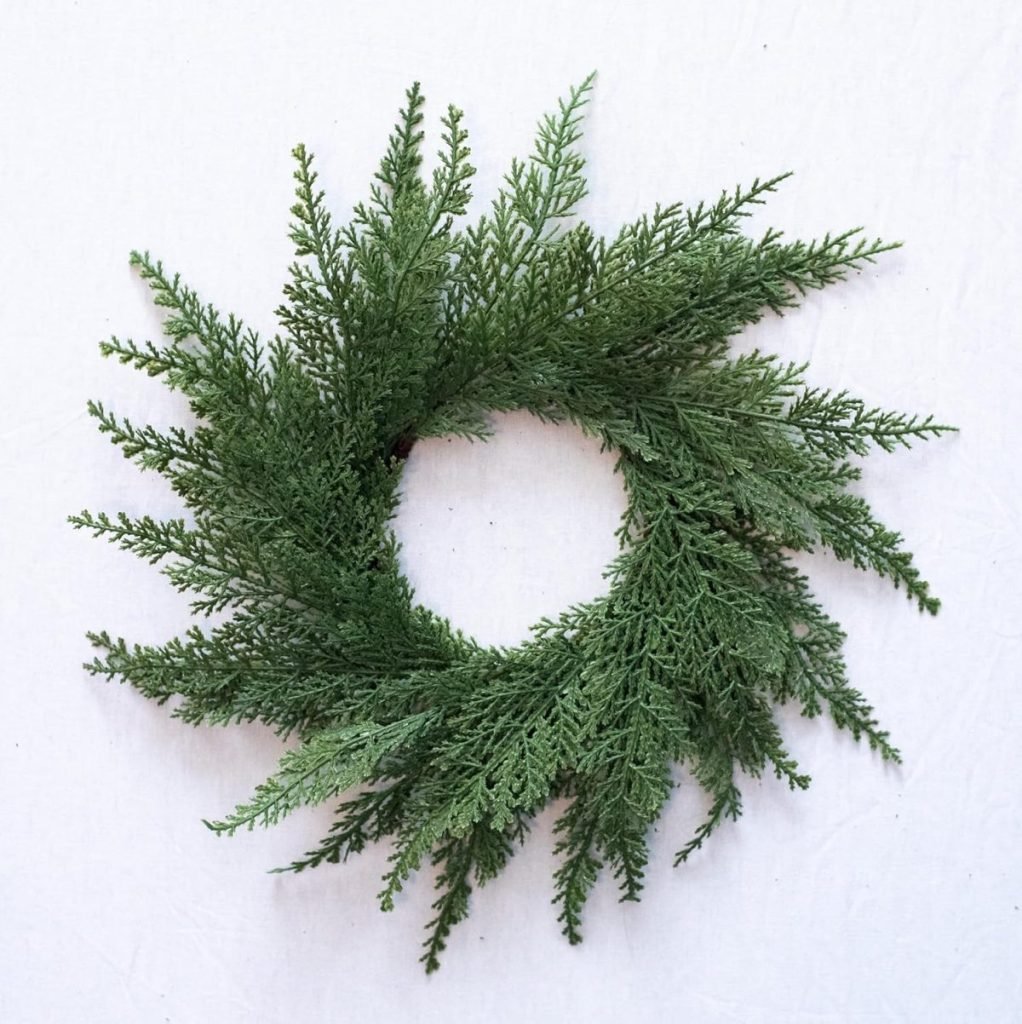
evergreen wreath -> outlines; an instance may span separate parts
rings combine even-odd
[[[265,343],[233,316],[222,316],[145,252],[130,257],[166,311],[166,344],[110,339],[100,349],[182,391],[199,423],[194,429],[138,427],[92,402],[88,409],[125,456],[167,478],[190,511],[190,520],[82,513],[70,521],[156,563],[199,615],[218,618],[160,646],[131,645],[104,632],[89,635],[101,654],[86,667],[96,675],[122,678],[190,724],[260,721],[298,741],[249,801],[209,828],[222,834],[277,822],[297,807],[340,799],[335,822],[319,846],[281,871],[337,862],[388,836],[394,841],[380,902],[389,910],[410,875],[431,859],[439,889],[422,959],[432,972],[453,926],[468,914],[470,890],[498,875],[540,809],[560,800],[554,901],[567,939],[579,942],[583,903],[605,864],[629,901],[640,895],[650,832],[673,788],[672,765],[684,765],[709,795],[709,814],[675,859],[684,862],[741,805],[738,777],[772,771],[798,789],[810,782],[784,748],[773,706],[794,700],[810,718],[822,711],[889,761],[900,758],[861,694],[849,685],[841,653],[843,632],[821,609],[788,555],[821,547],[890,579],[926,612],[939,608],[900,541],[848,487],[861,473],[852,460],[875,445],[887,451],[951,429],[932,420],[871,409],[855,397],[804,386],[803,368],[759,352],[729,359],[729,336],[896,246],[849,231],[809,243],[740,234],[740,222],[785,176],[726,192],[713,204],[658,206],[607,241],[572,216],[586,189],[578,140],[592,75],[540,121],[533,155],[513,164],[487,214],[461,228],[473,170],[461,110],[447,108],[437,168],[428,180],[421,171],[423,96],[413,85],[365,202],[347,226],[335,228],[307,151],[295,148],[297,192],[290,235],[298,251],[278,314],[284,333]],[[485,438],[491,411],[523,409],[548,420],[572,421],[616,453],[629,496],[607,594],[536,625],[529,640],[510,650],[481,646],[414,600],[391,528],[404,461],[417,438],[444,435]]]

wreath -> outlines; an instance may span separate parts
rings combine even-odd
[[[100,349],[183,392],[197,421],[193,429],[137,426],[92,401],[88,410],[125,456],[167,478],[190,512],[187,520],[81,513],[71,522],[160,565],[203,623],[160,646],[136,645],[96,632],[91,673],[125,680],[188,724],[262,721],[296,742],[248,802],[209,827],[219,834],[275,823],[300,806],[340,800],[335,820],[320,845],[281,871],[337,862],[388,836],[394,843],[380,899],[389,910],[411,874],[432,861],[438,893],[422,959],[432,972],[453,926],[467,915],[471,889],[498,875],[540,809],[557,801],[555,901],[567,939],[579,942],[583,905],[603,865],[613,873],[625,901],[640,897],[650,833],[684,765],[709,796],[707,818],[676,856],[684,862],[725,819],[740,815],[739,777],[772,771],[799,790],[810,782],[786,750],[773,709],[792,700],[811,718],[823,712],[890,761],[900,758],[865,700],[846,680],[840,627],[817,604],[789,554],[826,546],[839,558],[887,577],[926,612],[939,608],[900,541],[848,487],[861,473],[854,460],[875,445],[887,451],[950,429],[931,420],[873,409],[846,393],[806,387],[801,367],[760,352],[729,358],[729,337],[896,246],[849,231],[809,242],[743,236],[740,222],[786,175],[726,192],[713,204],[659,206],[605,240],[574,216],[586,189],[578,141],[592,75],[540,121],[533,153],[513,163],[487,214],[465,224],[473,169],[461,110],[447,108],[436,170],[421,171],[423,96],[413,85],[368,194],[346,226],[336,228],[305,147],[295,148],[297,192],[290,234],[297,252],[278,312],[283,334],[265,342],[233,316],[223,316],[145,252],[130,257],[167,314],[163,344],[111,338]],[[391,528],[405,459],[418,438],[451,434],[484,439],[490,413],[507,409],[575,424],[613,450],[629,496],[607,594],[535,625],[529,640],[510,650],[481,646],[414,600]]]

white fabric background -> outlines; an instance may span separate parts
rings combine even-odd
[[[2,830],[0,834],[0,1020],[7,1022],[405,1021],[1006,1022],[1022,1019],[1019,779],[1020,767],[1020,335],[1020,10],[1015,2],[603,2],[115,3],[6,1],[0,31],[0,572]],[[389,916],[373,903],[387,850],[295,878],[264,873],[312,844],[330,822],[326,811],[307,812],[272,831],[217,841],[199,821],[226,811],[272,768],[281,747],[266,729],[190,730],[128,689],[87,679],[85,629],[103,626],[137,641],[163,641],[186,624],[186,604],[150,566],[68,528],[64,516],[83,508],[174,514],[178,507],[161,480],[141,475],[97,434],[83,407],[91,396],[140,421],[177,422],[183,406],[157,383],[100,358],[95,344],[110,333],[146,338],[160,322],[125,258],[132,247],[148,247],[209,298],[270,333],[287,262],[293,143],[311,146],[338,215],[362,196],[407,83],[422,79],[432,128],[448,100],[466,108],[483,202],[513,155],[526,152],[536,117],[593,67],[600,70],[585,141],[592,190],[583,213],[606,232],[660,200],[714,198],[721,188],[791,168],[798,172],[756,220],[804,237],[859,223],[907,247],[783,320],[771,318],[741,339],[812,363],[811,378],[894,408],[936,412],[962,434],[868,464],[861,490],[905,536],[946,607],[937,619],[921,618],[898,593],[823,556],[807,560],[821,598],[847,629],[849,667],[906,756],[894,771],[826,724],[783,715],[792,750],[815,781],[804,795],[771,780],[745,785],[746,813],[682,870],[670,861],[706,808],[701,794],[684,780],[656,834],[644,903],[619,906],[612,884],[602,884],[586,912],[586,943],[573,950],[561,937],[550,902],[550,814],[453,937],[444,969],[427,981],[416,961],[432,890],[425,872]],[[511,417],[489,450],[435,441],[414,452],[399,530],[423,598],[484,639],[515,642],[534,619],[598,588],[622,496],[607,461],[576,435]]]

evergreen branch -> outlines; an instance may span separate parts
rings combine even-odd
[[[404,815],[404,810],[414,786],[414,778],[406,777],[381,789],[369,790],[340,805],[336,820],[316,850],[282,868],[273,869],[274,873],[298,872],[327,863],[335,864],[347,859],[350,854],[362,852],[368,843],[377,841],[396,830]]]
[[[687,861],[692,854],[702,847],[704,843],[728,817],[735,821],[741,815],[741,794],[733,783],[721,788],[714,800],[707,818],[697,829],[693,837],[675,856],[675,867]]]
[[[300,143],[291,152],[298,165],[293,177],[297,183],[295,204],[291,208],[292,220],[289,233],[299,257],[310,256],[314,258],[319,275],[318,282],[326,290],[332,309],[337,312],[345,307],[345,290],[337,268],[342,249],[340,236],[334,232],[330,215],[325,206],[325,192],[316,188],[318,175],[313,169],[313,158]],[[291,272],[299,284],[303,281],[300,269],[296,263]]]
[[[232,835],[240,828],[251,830],[258,824],[268,827],[302,806],[319,804],[371,777],[382,758],[417,739],[435,723],[436,716],[425,712],[388,725],[361,723],[317,732],[296,749],[285,753],[276,773],[258,786],[251,800],[238,806],[233,814],[221,821],[205,823],[214,833]]]
[[[550,328],[560,320],[569,318],[597,300],[625,287],[657,266],[688,251],[702,238],[731,230],[735,218],[747,215],[745,207],[762,203],[764,194],[775,191],[778,184],[790,176],[790,171],[765,181],[756,180],[745,190],[738,186],[732,194],[725,193],[714,206],[706,208],[701,204],[685,215],[685,230],[676,237],[669,235],[661,248],[576,301],[561,313],[558,318],[543,325]]]
[[[388,141],[388,147],[375,178],[388,186],[397,201],[403,191],[414,187],[418,181],[418,172],[421,165],[420,146],[425,134],[419,129],[423,119],[422,109],[425,102],[419,82],[414,82],[406,92],[407,105],[399,113],[399,119]]]
[[[467,917],[471,892],[470,878],[473,874],[480,885],[498,874],[513,850],[506,832],[483,825],[476,825],[466,836],[446,842],[434,855],[434,864],[441,869],[437,875],[436,886],[440,894],[432,906],[437,915],[425,926],[429,934],[424,944],[425,952],[420,959],[429,974],[440,968],[440,955],[444,950],[453,927]]]
[[[554,832],[561,836],[554,849],[555,855],[563,855],[563,863],[555,872],[556,895],[552,901],[562,907],[557,920],[563,924],[563,933],[572,945],[582,942],[581,925],[582,910],[595,883],[602,864],[594,852],[598,822],[596,816],[589,812],[584,798],[580,794],[555,824]]]
[[[426,926],[430,933],[424,945],[426,951],[420,958],[428,974],[440,968],[440,954],[444,951],[452,928],[467,916],[471,891],[469,880],[473,866],[473,853],[471,836],[475,836],[475,829],[469,838],[455,839],[444,845],[435,855],[433,863],[442,867],[437,879],[437,887],[442,892],[432,905],[437,914]]]

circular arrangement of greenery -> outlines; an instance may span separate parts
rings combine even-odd
[[[810,718],[823,711],[889,760],[899,757],[864,700],[846,681],[840,628],[817,605],[789,553],[821,547],[887,577],[930,613],[939,607],[899,541],[847,487],[860,473],[851,460],[875,444],[888,450],[951,428],[869,407],[847,394],[807,388],[798,367],[761,353],[729,358],[728,339],[768,310],[780,311],[893,246],[848,232],[808,243],[742,236],[740,220],[782,180],[757,181],[710,204],[661,206],[604,240],[573,216],[586,190],[578,144],[590,77],[541,121],[532,157],[513,163],[488,213],[462,227],[472,173],[461,111],[447,109],[437,169],[421,173],[422,95],[413,85],[367,199],[346,226],[335,228],[305,148],[295,148],[297,192],[291,235],[298,251],[278,314],[283,333],[265,343],[233,316],[222,316],[146,253],[131,258],[167,315],[165,344],[111,339],[101,349],[185,394],[199,425],[165,431],[133,424],[90,402],[101,430],[144,468],[166,476],[191,513],[188,520],[82,513],[71,521],[156,563],[208,622],[161,646],[140,646],[96,632],[92,673],[124,679],[189,723],[263,722],[298,740],[248,802],[211,828],[220,833],[274,823],[299,806],[339,799],[336,821],[319,846],[288,869],[338,861],[387,836],[394,842],[381,896],[384,910],[424,861],[435,863],[438,894],[422,960],[433,971],[452,927],[468,912],[470,889],[497,876],[540,808],[560,800],[555,897],[566,937],[579,942],[583,903],[605,864],[629,901],[640,896],[649,832],[675,785],[672,765],[685,765],[710,797],[709,815],[676,857],[683,862],[740,805],[739,776],[772,771],[800,789],[809,782],[786,751],[774,715],[775,705],[794,700]],[[391,528],[404,461],[418,437],[454,434],[485,439],[488,413],[515,409],[578,425],[616,453],[629,498],[608,594],[536,625],[529,640],[511,650],[482,647],[413,599]]]

